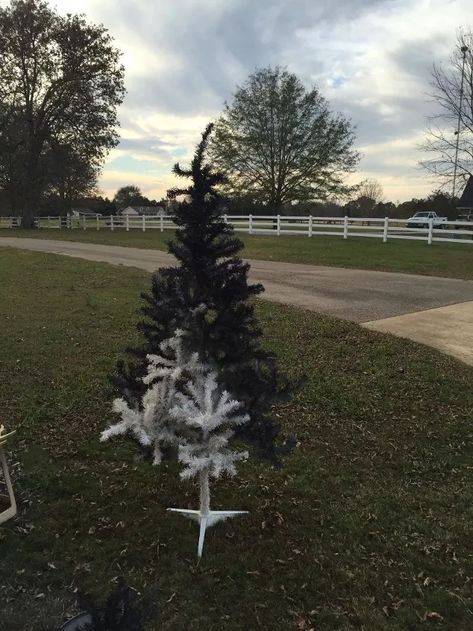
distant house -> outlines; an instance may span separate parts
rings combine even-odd
[[[470,176],[462,195],[459,201],[457,208],[460,210],[466,210],[473,211],[473,176]]]
[[[118,211],[118,215],[123,216],[137,217],[146,216],[159,216],[167,214],[162,206],[129,206],[125,208]]]

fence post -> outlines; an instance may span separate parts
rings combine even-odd
[[[160,220],[160,231],[163,232],[164,230],[164,218],[162,214],[161,213]]]
[[[228,223],[227,214],[224,214],[223,217],[224,223]]]
[[[308,236],[311,237],[313,236],[313,219],[312,215],[309,215],[309,223],[308,232]]]
[[[388,230],[389,220],[387,216],[386,216],[384,220],[383,237],[383,243],[386,243],[388,238]]]
[[[110,218],[110,226],[112,232],[114,229],[114,222],[113,215],[111,215]]]
[[[86,228],[86,218],[84,214],[83,219],[83,229],[85,232]]]
[[[251,236],[253,228],[253,224],[252,220],[253,218],[251,213],[249,216],[249,229],[248,231]]]
[[[99,231],[100,229],[100,220],[98,212],[96,215],[96,230]]]
[[[348,216],[345,216],[344,218],[343,231],[343,238],[346,239],[348,238]]]
[[[58,229],[62,229],[62,218],[59,214],[58,219]]]
[[[145,232],[146,230],[146,217],[143,213],[142,218],[142,231]]]
[[[130,215],[126,214],[126,231],[129,231],[129,216]]]
[[[50,226],[50,216],[48,216],[47,219],[47,227],[49,230]]]
[[[430,245],[432,244],[433,232],[433,218],[429,219],[428,234],[428,244]]]
[[[277,216],[277,236],[280,236],[281,232],[281,219],[279,213]]]

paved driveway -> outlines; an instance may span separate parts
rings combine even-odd
[[[265,285],[266,291],[263,297],[269,300],[302,307],[360,323],[366,323],[367,327],[392,333],[428,344],[453,355],[473,365],[473,281],[403,274],[326,267],[256,260],[251,260],[251,280],[261,282]],[[9,237],[1,237],[0,245],[59,254],[90,260],[135,267],[151,271],[163,266],[173,264],[174,258],[162,251],[64,241],[43,240]],[[464,306],[448,308],[448,316],[435,311],[440,307],[460,304]],[[404,315],[423,312],[422,318]]]

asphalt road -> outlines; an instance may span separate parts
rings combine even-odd
[[[295,305],[341,318],[361,323],[473,300],[473,281],[394,273],[347,269],[255,260],[251,260],[251,281],[264,283],[266,290],[262,297],[272,301]],[[90,260],[135,267],[151,271],[173,264],[174,258],[163,251],[63,241],[1,237],[0,245],[77,257]]]

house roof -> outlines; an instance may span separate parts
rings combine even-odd
[[[457,208],[463,209],[461,208],[473,209],[473,176],[470,176],[462,195],[459,201]]]

